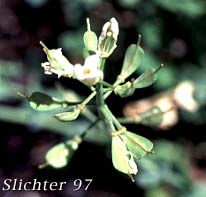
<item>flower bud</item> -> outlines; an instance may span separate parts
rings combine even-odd
[[[90,27],[90,23],[88,18],[87,21],[87,30],[84,34],[83,38],[85,47],[86,48],[88,52],[92,53],[96,53],[97,47],[97,37],[95,33],[96,32],[91,31]]]
[[[116,86],[114,90],[115,94],[117,94],[123,98],[126,97],[130,96],[134,93],[135,89],[132,84],[132,83],[128,81],[129,82],[124,83],[126,84]]]

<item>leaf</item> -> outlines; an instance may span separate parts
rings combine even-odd
[[[140,122],[145,125],[150,126],[156,126],[160,124],[161,124],[161,123],[163,120],[163,113],[159,107],[156,106],[152,108],[145,112],[140,114],[140,118],[141,118]]]
[[[124,60],[122,69],[120,74],[123,79],[125,79],[135,72],[138,68],[143,58],[144,53],[143,49],[139,46],[135,45],[137,44],[133,44],[129,46],[126,52]]]
[[[155,69],[153,68],[147,71],[142,74],[133,82],[133,86],[136,88],[142,88],[147,87],[151,85],[156,81],[157,77],[156,73],[161,69],[163,65],[161,65],[161,66]]]
[[[130,160],[129,158],[128,151],[124,143],[119,136],[113,136],[112,139],[112,161],[115,168],[116,169],[121,172],[129,175],[132,180],[133,180],[132,176],[130,175],[135,174],[136,174],[138,170],[137,171],[137,166],[129,165]]]
[[[64,108],[68,105],[67,104],[55,98],[43,93],[39,92],[33,92],[31,96],[29,98],[28,96],[29,103],[30,101],[30,105],[34,110],[41,111],[47,111],[59,108]]]
[[[148,139],[141,136],[128,131],[124,134],[124,136],[125,142],[127,147],[129,151],[131,151],[133,155],[134,155],[136,159],[140,159],[146,155],[148,153],[153,153],[153,143],[149,140]]]
[[[54,117],[60,121],[64,122],[69,121],[71,121],[77,119],[77,118],[79,115],[81,111],[81,110],[76,107],[73,107],[75,108],[71,111],[60,113],[54,115]]]
[[[78,143],[73,140],[70,140],[65,143],[62,143],[58,144],[50,149],[46,154],[45,158],[48,164],[55,168],[61,168],[67,165],[73,155],[75,150],[76,150],[76,147],[78,147]]]

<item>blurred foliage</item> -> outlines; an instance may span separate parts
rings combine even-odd
[[[70,31],[62,34],[59,38],[59,45],[63,47],[61,48],[64,48],[64,50],[70,50],[72,54],[81,54],[82,52],[83,44],[82,40],[83,30],[79,32],[75,32],[77,31],[72,32]]]
[[[15,77],[16,79],[18,75],[19,76],[23,75],[23,68],[21,63],[19,62],[14,62],[10,61],[0,60],[0,102],[2,98],[3,99],[8,99],[11,97],[15,96],[14,91],[14,89],[18,87],[18,88],[22,89],[22,86],[14,81]]]
[[[143,121],[142,120],[141,124],[149,126],[156,126],[160,125],[161,121],[162,122],[164,114],[163,113],[159,107],[156,106],[154,107],[149,110],[144,112],[145,113],[140,114],[140,116]]]
[[[204,2],[202,1],[190,0],[163,0],[165,1],[159,0],[154,0],[157,4],[158,5],[167,10],[176,13],[181,13],[186,15],[187,16],[192,17],[196,17],[201,15],[205,13],[204,4]]]
[[[48,1],[49,0],[25,0],[26,4],[27,3],[34,8],[37,8],[45,5]]]
[[[149,197],[160,197],[158,196],[171,197],[175,196],[178,197],[201,197],[205,196],[206,189],[206,183],[204,180],[200,181],[193,178],[191,172],[193,167],[195,166],[191,166],[187,148],[177,143],[172,143],[168,141],[163,140],[155,141],[155,155],[150,156],[139,161],[139,166],[141,170],[137,179],[138,184],[147,189],[146,196]]]

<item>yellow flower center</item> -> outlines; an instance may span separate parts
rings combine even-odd
[[[86,69],[82,72],[86,75],[91,73],[91,70],[89,69]]]

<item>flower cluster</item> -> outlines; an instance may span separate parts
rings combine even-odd
[[[44,73],[49,75],[54,74],[58,75],[58,78],[62,77],[72,77],[77,79],[85,84],[85,85],[90,86],[94,85],[103,79],[103,73],[100,69],[100,57],[108,57],[113,52],[116,47],[117,38],[119,33],[119,29],[118,24],[115,18],[112,18],[110,21],[104,24],[98,43],[96,41],[92,42],[94,38],[97,41],[95,33],[91,31],[89,21],[88,22],[88,29],[85,35],[85,46],[91,51],[96,54],[88,56],[85,60],[84,64],[82,65],[78,63],[73,65],[69,62],[67,58],[62,54],[62,48],[57,49],[53,49],[49,50],[42,41],[40,43],[43,47],[43,49],[47,56],[48,62],[45,62],[41,65],[44,69]]]
[[[103,79],[103,73],[99,68],[99,64],[100,60],[98,56],[96,55],[92,55],[88,56],[85,60],[84,65],[78,64],[72,65],[62,53],[61,48],[57,49],[54,49],[50,50],[41,42],[43,46],[49,62],[45,62],[40,65],[44,68],[44,73],[48,75],[55,74],[60,78],[61,76],[70,78],[72,77],[77,79],[81,81],[85,84],[89,86],[91,86]]]
[[[89,19],[87,19],[87,30],[84,34],[83,39],[87,56],[86,57],[83,65],[78,63],[74,64],[70,63],[68,59],[62,54],[62,49],[48,49],[43,42],[40,42],[47,57],[48,61],[43,63],[44,73],[48,75],[55,74],[59,77],[66,77],[76,79],[91,88],[91,93],[84,101],[72,101],[67,98],[73,97],[67,95],[63,89],[63,100],[56,98],[40,92],[33,92],[30,97],[26,97],[30,103],[31,107],[36,110],[45,111],[61,109],[65,111],[53,114],[53,117],[62,122],[72,121],[78,118],[81,113],[93,122],[84,132],[72,139],[57,145],[47,152],[46,157],[47,164],[57,168],[63,167],[66,165],[84,137],[89,131],[95,128],[99,130],[101,129],[107,131],[111,134],[112,142],[112,161],[115,168],[121,172],[129,175],[133,182],[134,180],[133,175],[136,175],[138,171],[137,165],[137,161],[143,157],[148,153],[153,153],[153,143],[147,139],[134,133],[128,131],[122,124],[127,122],[128,120],[116,118],[111,111],[106,103],[106,99],[112,92],[121,97],[126,97],[132,95],[136,89],[146,87],[154,83],[157,78],[156,74],[162,66],[146,71],[134,80],[126,81],[131,75],[135,73],[141,63],[144,53],[143,49],[140,46],[140,35],[137,43],[129,46],[126,52],[121,71],[112,85],[104,80],[104,69],[106,60],[113,52],[117,46],[117,40],[119,32],[119,25],[114,17],[104,24],[99,39],[91,29]],[[157,118],[155,119],[150,117],[151,113],[158,112],[158,124],[162,120],[160,110],[156,109],[149,113],[142,114],[138,121],[141,123],[147,123],[152,122],[152,124],[157,123]],[[89,108],[88,104],[94,105],[93,97],[97,97],[95,105],[97,113],[93,113]]]

